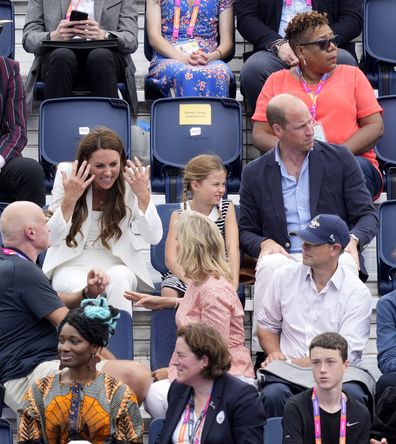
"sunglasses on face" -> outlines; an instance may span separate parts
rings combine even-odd
[[[299,45],[300,46],[304,46],[317,45],[321,51],[329,50],[328,49],[331,43],[332,44],[336,46],[338,45],[338,40],[339,40],[337,35],[336,35],[329,39],[320,40],[311,42],[304,43]]]

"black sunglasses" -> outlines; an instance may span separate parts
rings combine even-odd
[[[339,40],[337,35],[335,35],[335,36],[329,39],[320,40],[306,43],[303,43],[297,46],[303,46],[318,45],[319,49],[322,51],[324,51],[328,49],[330,45],[330,44],[334,44],[336,47],[338,44],[338,42]]]

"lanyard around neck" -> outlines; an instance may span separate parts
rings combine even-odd
[[[178,39],[180,27],[181,7],[181,0],[174,0],[174,13],[173,32],[172,36],[174,40]],[[187,29],[187,37],[192,38],[195,27],[200,5],[200,0],[194,0],[193,9],[191,16],[190,23]]]
[[[292,6],[293,0],[286,0],[286,7],[289,8]],[[312,0],[306,0],[306,5],[307,7],[311,7],[312,5]]]
[[[14,250],[9,248],[1,248],[2,253],[5,255],[12,256],[10,255],[15,255],[25,260],[29,260],[29,259],[25,257],[25,256]]]
[[[315,444],[322,444],[321,430],[320,415],[320,410],[316,387],[314,386],[312,396],[312,401],[314,421],[315,437]],[[341,410],[340,421],[339,440],[339,444],[346,444],[346,397],[343,392],[341,395]]]
[[[204,408],[200,414],[197,420],[194,425],[194,398],[192,394],[189,403],[187,406],[186,411],[181,428],[179,433],[178,442],[185,442],[185,438],[186,428],[188,429],[188,439],[190,444],[198,444],[200,440],[202,433],[204,419],[205,419],[210,402],[211,395],[207,400]]]
[[[321,76],[319,84],[317,86],[314,92],[307,84],[303,76],[301,69],[297,65],[296,72],[300,78],[301,84],[304,90],[308,95],[312,101],[312,105],[310,111],[314,123],[316,119],[317,107],[317,103],[318,97],[330,75],[330,72],[325,73]]]

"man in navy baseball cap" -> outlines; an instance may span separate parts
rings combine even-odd
[[[301,367],[309,367],[310,363],[308,345],[316,335],[329,331],[341,334],[348,342],[348,360],[355,365],[359,365],[363,351],[369,338],[371,309],[371,295],[369,290],[349,267],[339,261],[344,249],[350,241],[350,235],[347,224],[337,215],[321,214],[313,218],[305,228],[289,234],[299,236],[302,240],[302,262],[296,261],[281,267],[275,271],[263,296],[263,307],[257,317],[257,333],[259,341],[267,356],[261,366],[266,367],[276,360],[285,361]],[[264,384],[261,393],[263,404],[268,417],[283,416],[283,408],[287,398],[298,392],[293,381],[286,381]],[[350,383],[344,385],[343,389],[349,397],[354,397],[364,403],[367,399],[367,395],[359,384]]]
[[[343,249],[347,246],[350,241],[350,233],[347,225],[338,215],[320,214],[313,218],[309,224],[307,225],[305,229],[290,233],[291,236],[296,235],[300,237],[303,241],[313,245],[328,244],[340,244]]]

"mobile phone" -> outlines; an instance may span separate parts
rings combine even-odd
[[[81,11],[76,10],[72,10],[70,14],[70,21],[78,21],[87,20],[88,18],[88,13]]]

